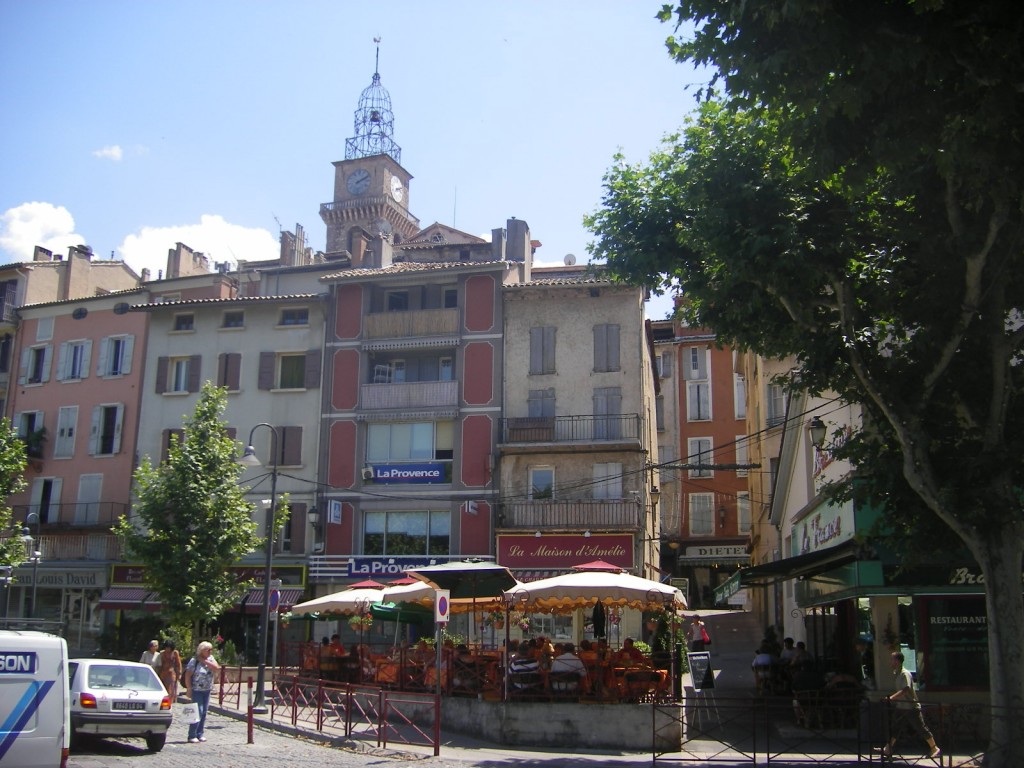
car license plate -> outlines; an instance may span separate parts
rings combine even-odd
[[[145,702],[139,701],[114,701],[112,704],[112,710],[145,710]]]

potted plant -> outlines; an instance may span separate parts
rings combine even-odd
[[[373,620],[372,614],[357,614],[352,616],[348,619],[348,623],[351,628],[356,631],[362,631],[372,628]]]
[[[510,614],[510,622],[524,632],[530,631],[531,623],[530,616],[520,611],[515,611]]]
[[[490,626],[497,630],[503,629],[505,621],[505,616],[504,612],[498,609],[489,611],[485,614],[484,619],[485,625]]]

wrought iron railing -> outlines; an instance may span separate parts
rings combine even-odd
[[[625,441],[640,441],[642,424],[639,414],[615,414],[613,415],[585,415],[542,417],[519,417],[502,419],[503,443],[570,442]]]
[[[499,509],[498,526],[502,528],[525,528],[534,529],[594,527],[639,530],[643,524],[643,510],[637,502],[630,500],[533,500],[503,503]]]

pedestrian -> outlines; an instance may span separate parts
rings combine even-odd
[[[166,640],[160,655],[161,661],[158,674],[173,702],[177,700],[178,684],[183,671],[181,658],[173,641]]]
[[[159,641],[154,639],[150,641],[146,650],[141,655],[139,661],[152,667],[158,674],[160,667],[160,656]]]
[[[706,645],[710,644],[710,638],[700,615],[695,614],[692,618],[691,624],[688,630],[688,637],[692,651],[701,651],[705,650]]]
[[[920,704],[913,686],[913,680],[910,672],[904,668],[905,655],[898,651],[891,654],[891,663],[894,692],[884,699],[888,702],[895,702],[893,712],[897,723],[907,723],[920,736],[925,740],[929,749],[928,758],[940,757],[941,751],[924,720]],[[884,756],[890,757],[896,741],[897,728],[891,728],[889,739],[881,750]]]
[[[184,682],[187,694],[191,700],[197,704],[199,713],[199,722],[189,724],[188,743],[206,742],[204,733],[206,716],[216,672],[221,668],[212,654],[212,643],[203,641],[197,647],[195,654],[189,661],[185,669]]]

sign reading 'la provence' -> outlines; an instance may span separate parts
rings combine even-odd
[[[372,470],[374,482],[385,483],[441,483],[445,482],[443,463],[423,463],[415,464],[373,465]]]

